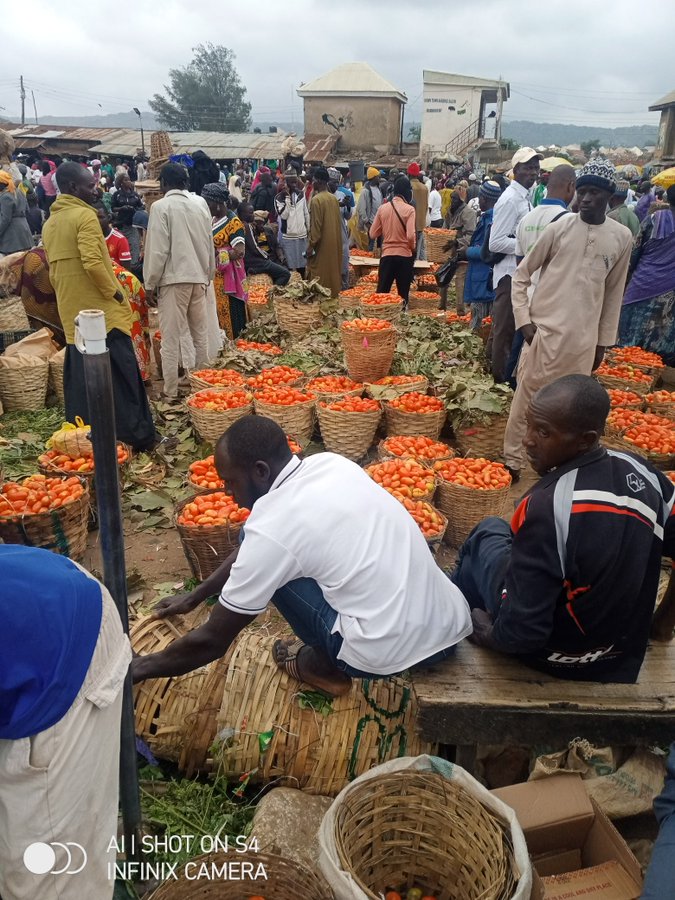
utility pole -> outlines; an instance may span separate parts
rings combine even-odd
[[[20,89],[21,111],[21,124],[25,126],[25,102],[26,94],[24,86],[23,75],[20,75]]]
[[[31,90],[34,112],[35,120],[35,124],[38,125],[38,117],[35,98],[33,89]]]

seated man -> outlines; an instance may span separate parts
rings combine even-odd
[[[598,444],[610,406],[606,390],[589,376],[567,375],[538,391],[529,405],[524,443],[531,465],[542,477],[517,507],[510,526],[499,518],[487,518],[476,527],[463,546],[453,578],[472,606],[475,643],[518,656],[534,667],[562,678],[606,682],[635,682],[644,657],[658,588],[661,556],[675,554],[675,519],[672,515],[675,487],[663,474],[638,457],[601,448]]]
[[[251,203],[241,202],[238,207],[237,212],[244,225],[245,235],[245,253],[244,262],[247,275],[267,274],[271,277],[275,285],[285,286],[290,279],[290,270],[279,263],[272,260],[270,252],[262,247],[259,238],[259,232],[255,224],[255,213]]]
[[[222,656],[239,632],[272,602],[284,616],[300,640],[278,641],[274,648],[275,661],[293,677],[333,696],[348,692],[352,678],[389,676],[416,665],[436,663],[452,654],[455,645],[471,631],[470,612],[464,597],[436,564],[414,520],[397,500],[371,480],[360,467],[338,455],[323,452],[301,460],[290,452],[284,431],[271,419],[249,415],[235,422],[216,444],[216,467],[240,505],[251,508],[242,543],[214,574],[189,595],[160,603],[159,616],[187,613],[216,591],[222,591],[209,621],[158,653],[133,659],[133,680],[183,674]]]

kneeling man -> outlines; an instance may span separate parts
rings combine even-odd
[[[338,695],[348,692],[352,678],[388,676],[417,665],[436,663],[452,654],[455,645],[471,632],[470,610],[462,593],[437,566],[415,522],[402,505],[367,476],[359,466],[333,453],[321,453],[302,460],[291,453],[283,430],[271,419],[251,415],[235,422],[216,444],[216,468],[240,505],[252,509],[240,547],[191,594],[160,603],[159,616],[189,612],[214,593],[222,593],[208,621],[157,654],[133,659],[134,680],[183,674],[222,656],[239,632],[272,602],[287,620],[299,640],[276,643],[274,651],[276,662],[295,678],[329,694]]]
[[[635,682],[644,657],[658,589],[661,557],[675,554],[674,486],[664,475],[633,454],[606,450],[598,444],[610,406],[608,394],[598,382],[584,375],[568,375],[539,390],[530,402],[524,445],[531,465],[542,477],[518,505],[510,525],[499,518],[487,518],[476,527],[463,546],[453,578],[471,604],[475,643],[518,656],[534,667],[562,678],[604,682]]]

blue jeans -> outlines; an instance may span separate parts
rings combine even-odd
[[[290,625],[297,636],[306,644],[327,656],[336,668],[350,677],[359,678],[378,678],[389,677],[357,670],[338,658],[343,642],[342,636],[337,632],[331,633],[337,618],[337,613],[326,601],[318,584],[314,579],[302,578],[289,582],[274,593],[272,602]],[[454,646],[439,652],[419,663],[415,667],[425,667],[438,663],[454,654],[455,650]]]
[[[460,588],[472,609],[479,608],[488,612],[494,617],[499,609],[506,571],[511,557],[512,534],[509,524],[499,517],[488,517],[475,527],[461,548],[457,565],[452,575],[453,582]]]
[[[675,897],[675,742],[670,748],[664,789],[654,803],[654,811],[660,826],[659,832],[645,879],[641,900],[663,900]]]

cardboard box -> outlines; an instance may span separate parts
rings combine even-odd
[[[581,777],[575,774],[561,774],[544,779],[505,787],[492,792],[515,811],[524,833],[534,869],[532,900],[588,896],[596,900],[632,900],[640,896],[642,879],[639,863],[617,831],[586,791]],[[542,879],[566,873],[574,874],[574,886],[555,894],[549,893]],[[608,869],[592,869],[606,863],[617,863]]]

